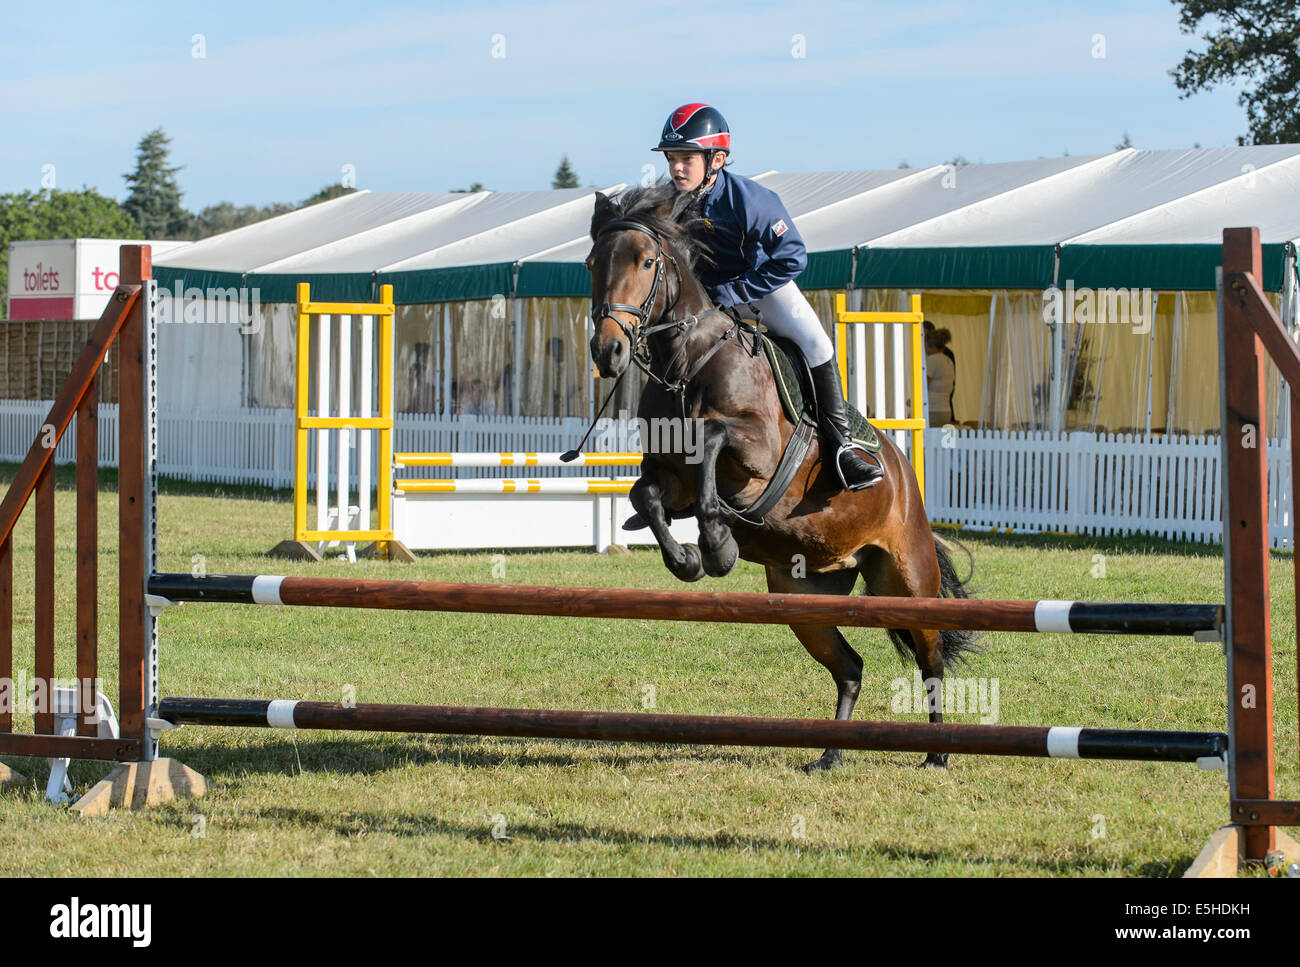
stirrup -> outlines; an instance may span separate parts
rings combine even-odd
[[[879,483],[884,477],[884,473],[878,457],[859,444],[850,440],[850,442],[839,446],[835,453],[834,464],[842,485],[843,489],[853,492],[869,489]],[[865,482],[854,485],[850,485],[846,479],[840,461],[845,451],[858,450],[875,461],[877,475]]]

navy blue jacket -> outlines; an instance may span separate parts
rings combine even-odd
[[[716,263],[715,267],[700,265],[700,279],[717,305],[722,308],[757,301],[797,277],[807,265],[806,247],[777,193],[750,179],[729,173],[724,168],[718,171],[714,185],[706,192],[701,212],[710,225],[707,237]]]

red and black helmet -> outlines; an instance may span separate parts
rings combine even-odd
[[[704,103],[692,103],[677,108],[665,122],[659,143],[652,151],[707,151],[712,156],[713,151],[720,150],[729,154],[731,149],[731,138],[727,122],[716,108]]]

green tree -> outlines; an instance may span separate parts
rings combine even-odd
[[[1237,100],[1245,109],[1250,134],[1237,137],[1238,144],[1274,144],[1300,142],[1300,5],[1294,0],[1172,0],[1180,9],[1180,31],[1193,35],[1204,19],[1214,23],[1199,39],[1205,44],[1204,50],[1189,50],[1178,67],[1170,71],[1182,100],[1223,83],[1244,82],[1245,86]]]
[[[580,186],[579,177],[571,166],[569,159],[564,155],[555,173],[552,183],[552,189],[559,189],[576,188]]]
[[[1121,142],[1115,145],[1115,150],[1120,150],[1133,147],[1129,132],[1125,131],[1124,130]]]
[[[483,184],[475,181],[468,189],[460,188],[451,190],[452,193],[470,193],[479,192],[485,190]]]
[[[314,194],[303,201],[297,207],[301,208],[354,193],[358,189],[351,187],[347,187],[337,183],[332,183],[325,186]]]
[[[261,211],[257,206],[238,206],[228,201],[205,207],[195,216],[193,236],[198,239],[233,230],[259,220]]]
[[[30,191],[0,195],[0,300],[0,319],[8,316],[7,292],[8,248],[10,242],[86,237],[140,239],[144,237],[139,228],[116,200],[100,194],[93,188],[84,187],[78,192],[55,190]]]
[[[182,194],[174,176],[182,167],[167,167],[169,141],[162,129],[158,128],[144,136],[138,145],[136,170],[124,176],[131,192],[123,207],[148,238],[161,239],[189,238],[194,234],[193,216],[181,206]]]
[[[230,202],[223,202],[203,208],[193,219],[192,238],[199,239],[230,231],[282,214],[296,210],[300,206],[289,203],[275,203],[261,207],[253,205],[237,206]]]
[[[264,206],[249,205],[239,206],[227,201],[205,207],[193,219],[192,238],[199,239],[230,231],[322,202],[354,193],[357,189],[336,184],[329,184],[299,203],[274,203]]]

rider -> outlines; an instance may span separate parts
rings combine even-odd
[[[752,180],[724,170],[732,146],[729,128],[721,113],[707,104],[693,103],[678,108],[668,117],[655,151],[664,152],[670,174],[679,192],[690,192],[702,197],[701,214],[709,223],[714,267],[700,265],[701,280],[718,308],[750,304],[756,307],[761,320],[771,332],[794,341],[801,349],[812,371],[823,439],[835,454],[839,476],[846,489],[859,490],[872,486],[884,476],[880,468],[859,455],[860,446],[853,442],[833,346],[816,314],[793,281],[808,264],[804,243],[776,193]]]

